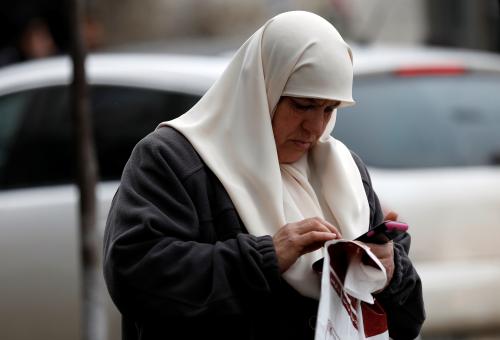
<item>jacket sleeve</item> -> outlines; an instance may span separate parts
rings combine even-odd
[[[396,340],[403,339],[414,339],[419,335],[421,327],[425,319],[425,312],[422,291],[422,286],[420,278],[408,256],[410,247],[411,239],[410,234],[405,233],[394,240],[394,259],[395,269],[393,277],[388,287],[376,296],[376,297],[384,307],[387,314],[390,337]],[[370,229],[382,222],[384,218],[378,197],[373,189],[370,177],[366,167],[358,156],[353,153],[353,156],[359,168],[369,203],[371,212],[370,219]]]
[[[209,315],[238,315],[242,313],[245,303],[267,296],[279,282],[279,272],[271,236],[257,237],[242,233],[225,241],[209,242],[200,237],[202,233],[200,219],[182,181],[169,164],[164,144],[149,135],[137,145],[125,167],[120,186],[113,200],[106,226],[104,244],[104,276],[112,299],[123,314],[139,318],[188,317],[205,317]]]

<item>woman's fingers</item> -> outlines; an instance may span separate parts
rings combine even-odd
[[[287,224],[278,230],[278,231],[273,237],[273,242],[275,247],[275,251],[278,259],[278,263],[281,273],[285,271],[302,255],[320,248],[327,241],[341,237],[338,229],[322,219],[316,218],[312,218],[296,222]]]
[[[387,206],[386,205],[382,205],[382,211],[384,216],[384,220],[386,220],[397,221],[399,216],[398,217],[398,213],[394,211]]]
[[[392,241],[382,244],[366,243],[374,255],[376,255],[379,259],[383,259],[387,258],[392,259],[393,257],[393,241]]]
[[[300,255],[314,251],[322,247],[324,243],[330,240],[336,239],[340,238],[336,234],[329,232],[323,232],[311,231],[300,236],[301,240],[300,241],[303,247]]]
[[[315,218],[310,218],[297,222],[297,231],[300,233],[304,233],[312,231],[319,231],[330,232],[336,234],[340,238],[342,237],[340,232],[337,228],[327,221],[322,219],[318,217],[313,217]]]
[[[367,243],[367,245],[370,249],[373,254],[378,258],[386,270],[387,276],[387,282],[386,287],[391,280],[393,276],[395,267],[394,262],[394,247],[393,240],[384,244],[377,244]]]

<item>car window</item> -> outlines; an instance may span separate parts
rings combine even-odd
[[[67,87],[60,86],[26,91],[5,96],[0,98],[0,189],[19,188],[68,183],[74,181],[75,163],[71,117],[69,110],[69,93]],[[119,178],[132,149],[138,141],[153,130],[159,122],[173,118],[184,112],[196,102],[199,96],[165,91],[118,86],[92,86],[91,91],[91,103],[100,179],[105,180],[115,180]]]
[[[93,99],[94,127],[100,171],[100,179],[105,180],[119,179],[124,166],[133,148],[137,142],[149,133],[153,131],[160,122],[172,119],[187,111],[199,99],[199,95],[145,89],[104,86],[93,88]]]
[[[4,166],[9,148],[14,135],[18,129],[27,105],[31,100],[29,93],[20,93],[12,95],[0,97],[0,170]]]
[[[500,86],[500,76],[488,74],[472,73],[459,76],[409,77],[399,77],[384,75],[359,77],[355,79],[353,94],[357,104],[351,107],[339,110],[336,125],[332,135],[345,143],[363,158],[368,165],[389,168],[468,166],[498,164],[500,155],[500,98],[498,90]]]

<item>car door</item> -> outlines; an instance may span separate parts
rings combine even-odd
[[[3,336],[10,339],[25,339],[35,337],[51,339],[77,339],[80,333],[80,285],[77,247],[78,241],[76,226],[76,187],[64,183],[71,173],[69,162],[65,161],[70,152],[67,127],[60,125],[59,117],[65,105],[64,100],[55,93],[47,93],[42,89],[11,94],[0,98],[1,154],[0,171],[0,311]]]
[[[428,318],[424,326],[425,331],[442,331],[472,329],[486,325],[498,328],[500,317],[500,298],[496,292],[500,279],[500,248],[497,244],[500,236],[500,167],[498,162],[500,149],[500,97],[497,92],[500,87],[500,76],[492,72],[466,72],[455,75],[440,75],[412,77],[398,77],[393,74],[383,74],[360,77],[355,81],[354,95],[358,105],[339,112],[333,134],[361,155],[370,167],[374,187],[383,203],[400,214],[400,218],[409,224],[412,237],[412,248],[410,254],[422,277]],[[475,305],[474,313],[469,309]]]
[[[66,85],[41,88],[0,96],[0,308],[2,337],[13,340],[34,338],[49,339],[79,339],[81,332],[81,283],[79,245],[79,234],[77,218],[78,194],[76,187],[72,184],[75,173],[71,118],[68,108],[68,89]],[[108,210],[124,165],[134,145],[161,121],[173,118],[193,105],[199,96],[169,91],[111,85],[92,85],[92,108],[100,181],[98,188],[97,224],[102,237]],[[108,312],[110,339],[120,339],[119,315],[104,291],[104,300]]]

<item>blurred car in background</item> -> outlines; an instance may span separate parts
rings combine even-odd
[[[54,58],[21,64],[0,69],[0,326],[2,339],[21,340],[34,338],[58,340],[79,339],[81,332],[81,286],[78,219],[78,190],[72,182],[75,177],[72,120],[69,108],[71,73],[70,59]],[[226,66],[227,60],[223,58],[131,55],[99,55],[88,57],[87,64],[100,181],[98,188],[97,223],[102,236],[109,205],[118,185],[122,170],[135,144],[161,121],[174,118],[194,104]],[[110,339],[121,339],[119,315],[106,294],[110,320]]]
[[[500,328],[500,295],[496,292],[500,286],[500,151],[500,56],[473,52],[424,49],[366,48],[354,52],[355,73],[354,94],[357,104],[340,112],[333,134],[357,152],[369,166],[375,189],[384,204],[399,213],[401,219],[408,222],[412,239],[411,256],[422,278],[427,315],[423,334],[459,334]]]
[[[384,204],[400,214],[400,219],[408,222],[413,240],[411,256],[422,277],[428,318],[424,326],[424,335],[443,334],[471,334],[478,330],[500,329],[500,296],[495,292],[500,282],[500,166],[500,57],[484,53],[427,49],[375,48],[356,48],[354,94],[358,105],[340,110],[333,135],[353,149],[369,165],[374,186]],[[77,208],[78,192],[73,182],[74,174],[71,115],[69,109],[70,60],[61,57],[0,68],[0,308],[2,337],[13,340],[36,337],[51,339],[78,339],[81,333],[81,314]],[[134,145],[162,121],[176,117],[194,104],[226,67],[229,56],[145,55],[121,53],[117,55],[91,55],[87,61],[88,80],[91,88],[92,110],[100,178],[98,189],[98,224],[102,234],[107,213],[124,165]],[[110,339],[119,339],[119,315],[107,298],[110,320]]]

